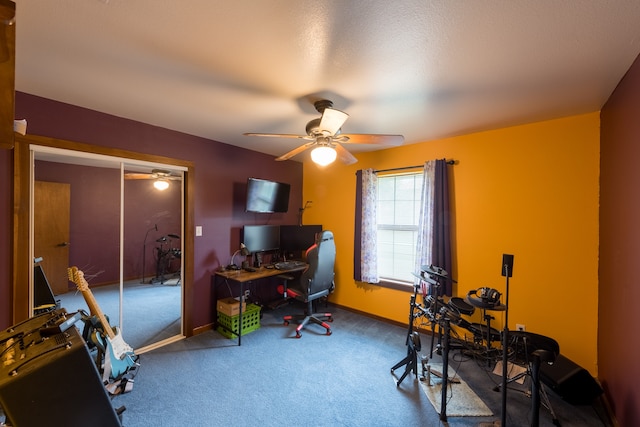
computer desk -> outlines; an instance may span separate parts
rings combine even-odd
[[[240,302],[238,324],[238,331],[229,331],[235,333],[238,337],[238,346],[241,346],[241,338],[243,310],[242,304],[244,301],[244,288],[245,284],[255,281],[284,274],[302,271],[307,268],[307,264],[291,269],[285,270],[281,270],[274,268],[269,268],[263,267],[257,268],[255,272],[252,272],[240,269],[241,270],[233,270],[215,271],[215,285],[217,289],[218,280],[232,281],[239,284],[240,288]],[[216,316],[216,327],[217,325],[217,314]]]

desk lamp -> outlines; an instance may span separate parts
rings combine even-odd
[[[241,255],[246,256],[250,254],[249,250],[248,249],[244,243],[241,243],[240,248],[241,249],[236,250],[232,256],[230,264],[228,267],[230,269],[239,269],[239,267],[238,266],[234,264],[234,260],[235,256],[239,253],[241,253]]]

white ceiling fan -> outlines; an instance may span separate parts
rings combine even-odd
[[[284,161],[312,147],[311,157],[313,161],[321,166],[325,166],[333,162],[337,158],[345,164],[352,164],[358,161],[342,144],[374,144],[392,146],[402,145],[404,139],[403,135],[370,134],[341,134],[341,128],[348,118],[348,114],[333,108],[332,100],[319,100],[313,103],[315,108],[323,116],[312,120],[306,125],[306,135],[257,133],[246,133],[242,135],[251,136],[291,138],[299,138],[308,142],[276,158],[277,161]]]
[[[153,169],[151,173],[129,172],[124,173],[125,180],[154,180],[154,187],[160,190],[166,190],[169,186],[169,181],[178,180],[178,181],[182,179],[182,177],[177,175],[172,175],[170,171],[161,169]]]

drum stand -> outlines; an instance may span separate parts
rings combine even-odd
[[[507,384],[517,381],[528,376],[530,377],[530,390],[514,389],[530,397],[532,402],[531,427],[539,427],[539,410],[541,404],[548,409],[552,417],[553,425],[560,426],[560,423],[552,406],[545,388],[541,383],[540,378],[540,366],[542,362],[552,363],[555,359],[555,353],[560,351],[548,342],[552,341],[557,346],[554,340],[541,336],[524,332],[515,332],[516,336],[512,342],[514,345],[513,350],[514,354],[518,354],[517,339],[523,334],[527,334],[523,340],[526,370],[507,380]],[[500,387],[507,387],[504,384],[494,387],[494,391],[500,391]],[[526,343],[533,342],[530,346]]]
[[[417,378],[418,369],[417,366],[417,354],[421,347],[420,339],[418,333],[413,331],[414,319],[423,314],[421,313],[415,314],[415,309],[418,305],[416,302],[417,290],[419,285],[414,285],[414,293],[411,297],[410,302],[409,321],[408,332],[406,340],[407,350],[407,356],[391,368],[391,373],[393,374],[395,370],[402,366],[405,366],[405,371],[397,382],[397,387],[399,387],[402,382],[409,373],[413,371]]]
[[[548,409],[552,417],[553,425],[560,426],[560,423],[551,404],[551,403],[545,388],[540,382],[539,372],[540,366],[540,359],[536,357],[533,361],[527,363],[527,370],[507,380],[507,384],[518,381],[520,379],[529,376],[531,381],[531,390],[517,390],[529,396],[532,400],[532,416],[531,427],[537,427],[539,424],[539,408],[541,404]],[[498,391],[505,385],[497,385],[493,390]]]
[[[439,268],[431,266],[422,266],[421,280],[429,283],[435,287],[435,291],[429,293],[434,297],[433,309],[429,308],[426,313],[429,317],[432,324],[431,350],[430,357],[433,357],[433,350],[435,330],[436,323],[438,326],[439,342],[437,348],[437,353],[441,355],[443,368],[441,375],[433,371],[427,366],[428,372],[441,377],[442,381],[441,386],[441,407],[439,420],[446,422],[447,420],[446,410],[447,402],[447,391],[449,382],[455,383],[459,382],[448,377],[448,365],[450,345],[450,325],[451,321],[448,306],[440,299],[440,280],[452,280],[447,277],[447,273],[443,270]],[[424,274],[429,275],[429,278],[424,277]],[[430,377],[426,380],[430,381]]]

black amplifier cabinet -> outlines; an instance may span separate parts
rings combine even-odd
[[[575,405],[588,405],[592,404],[593,400],[602,394],[603,390],[593,377],[589,373],[588,371],[562,355],[558,355],[554,363],[550,365],[543,363],[540,368],[540,377],[542,382],[551,388],[556,392],[566,401]]]
[[[99,373],[84,341],[75,326],[68,326],[68,319],[64,309],[58,309],[29,319],[6,330],[0,332],[0,404],[7,418],[6,423],[17,427],[44,426],[51,425],[121,427],[120,419],[112,405]]]

